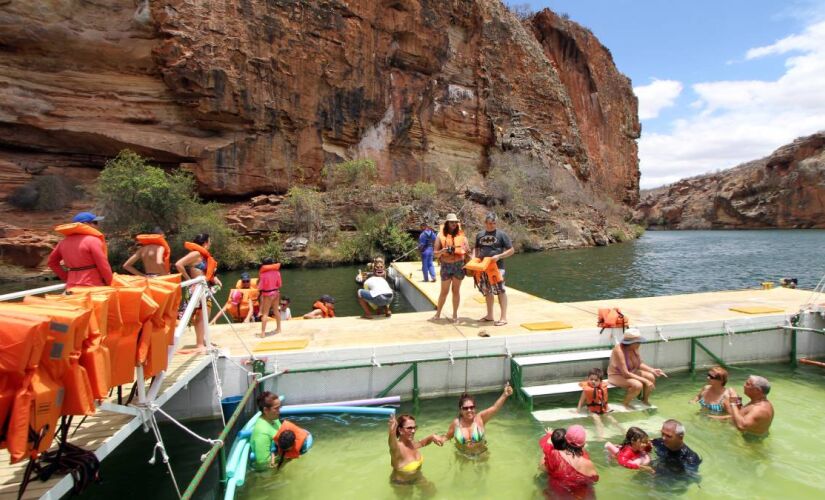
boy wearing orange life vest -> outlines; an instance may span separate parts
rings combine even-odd
[[[72,219],[72,223],[57,226],[54,230],[66,236],[54,249],[48,259],[48,265],[61,280],[66,282],[67,291],[76,286],[102,286],[111,284],[113,274],[107,256],[107,248],[104,235],[97,229],[98,223],[104,218],[89,212],[80,212]]]
[[[135,253],[123,264],[123,268],[132,275],[152,277],[169,274],[171,265],[170,258],[171,251],[161,228],[157,227],[150,233],[136,235],[136,241],[139,247]],[[139,261],[143,264],[144,273],[133,266]]]
[[[601,415],[605,415],[610,422],[620,428],[622,428],[615,419],[609,414],[608,401],[608,384],[603,380],[604,374],[600,368],[594,368],[589,371],[587,379],[579,383],[583,390],[577,406],[577,411],[581,412],[584,407],[593,418],[597,433],[600,438],[604,438],[604,428],[601,419]]]

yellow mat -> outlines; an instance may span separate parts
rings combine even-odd
[[[486,303],[486,299],[485,296],[474,296],[473,300],[474,300],[479,303],[484,304]],[[494,303],[499,303],[498,297],[494,295]]]
[[[784,309],[768,306],[737,306],[729,308],[729,310],[742,313],[749,314],[759,314],[776,313],[780,313],[784,312]]]
[[[572,328],[572,325],[559,321],[548,321],[544,322],[524,323],[520,325],[525,328],[532,331],[543,330],[556,330],[561,329]]]
[[[253,351],[257,352],[279,350],[302,349],[306,347],[309,343],[309,339],[303,338],[298,339],[277,340],[269,341],[263,341],[259,342],[253,347]]]

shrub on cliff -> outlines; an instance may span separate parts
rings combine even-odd
[[[323,194],[312,188],[308,188],[299,186],[295,186],[289,189],[286,200],[286,204],[292,209],[294,216],[295,232],[305,234],[309,240],[313,241],[317,238],[323,228],[322,219],[325,206]]]
[[[7,201],[14,207],[24,210],[51,211],[63,209],[79,198],[82,192],[74,181],[65,177],[56,175],[44,175],[35,177],[26,184],[17,188],[8,196]]]
[[[414,259],[413,251],[417,248],[417,242],[399,225],[398,214],[396,210],[388,210],[377,213],[362,213],[355,216],[355,224],[357,231],[353,237],[343,239],[336,248],[338,260],[344,262],[362,262],[371,260],[375,255],[383,255],[390,259],[398,258],[405,255],[408,260]]]
[[[195,182],[191,174],[179,170],[167,172],[160,168],[149,165],[145,159],[132,151],[124,150],[106,164],[98,179],[95,190],[97,205],[106,217],[102,224],[109,242],[111,262],[117,266],[134,250],[133,235],[159,227],[165,231],[172,250],[173,261],[184,254],[183,241],[190,241],[197,233],[209,233],[212,241],[211,251],[219,262],[222,268],[236,268],[257,260],[255,246],[243,239],[225,223],[221,206],[216,203],[202,203],[195,192]]]
[[[324,169],[324,178],[328,187],[368,187],[377,180],[378,175],[376,165],[374,161],[369,159],[362,159],[360,160],[352,160],[339,163],[326,165]]]

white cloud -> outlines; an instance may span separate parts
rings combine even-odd
[[[657,117],[662,109],[673,106],[677,97],[681,94],[683,87],[680,82],[672,80],[662,80],[654,79],[652,83],[644,86],[639,86],[634,88],[634,92],[637,96],[639,100],[639,119],[651,119]]]
[[[758,159],[796,138],[825,128],[825,20],[809,26],[801,33],[792,35],[767,46],[747,50],[746,60],[769,56],[785,55],[785,73],[775,81],[721,81],[697,83],[691,87],[699,98],[691,104],[688,117],[674,122],[669,133],[643,133],[640,143],[640,166],[642,173],[641,183],[643,187],[652,187],[687,177],[719,169],[729,168],[743,162]]]

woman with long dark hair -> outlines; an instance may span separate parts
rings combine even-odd
[[[421,471],[424,460],[419,449],[433,443],[440,446],[444,443],[440,436],[433,434],[421,440],[415,440],[415,434],[417,427],[415,418],[407,413],[396,417],[393,413],[388,420],[388,440],[393,470],[391,477],[391,481],[396,484],[414,484],[423,478]]]
[[[451,423],[445,436],[445,440],[454,439],[457,447],[462,453],[472,456],[482,455],[487,449],[485,431],[485,425],[503,406],[509,396],[514,392],[508,382],[505,386],[501,395],[491,407],[477,413],[475,399],[467,393],[462,394],[458,403],[459,414]]]
[[[216,274],[218,264],[209,251],[211,242],[209,234],[203,233],[196,235],[192,242],[185,242],[184,246],[189,252],[174,265],[185,281],[202,276],[206,278],[208,286],[216,285],[221,287],[221,282]],[[206,352],[203,312],[199,306],[192,317],[196,335],[196,347],[191,351],[201,353]],[[207,301],[207,321],[211,305],[211,297]],[[180,352],[188,352],[183,350]]]

